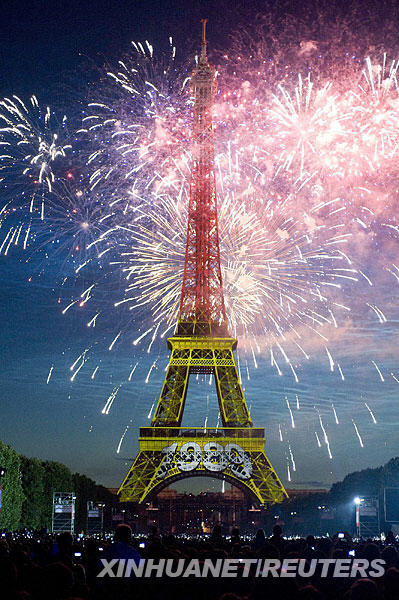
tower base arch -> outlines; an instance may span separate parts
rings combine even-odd
[[[202,476],[224,480],[242,490],[256,503],[265,507],[285,499],[287,495],[264,450],[265,439],[263,428],[230,428],[142,427],[140,431],[140,450],[118,492],[121,502],[131,501],[140,503],[151,500],[164,488],[175,482],[186,478]]]

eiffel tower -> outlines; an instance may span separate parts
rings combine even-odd
[[[224,300],[220,260],[217,207],[214,167],[214,141],[212,111],[216,87],[215,68],[207,61],[206,20],[202,20],[201,55],[191,78],[192,93],[194,97],[192,144],[193,157],[188,216],[185,262],[179,314],[175,334],[167,340],[171,355],[162,391],[150,427],[140,427],[139,452],[119,490],[120,501],[142,502],[153,498],[163,488],[180,479],[195,476],[216,477],[244,490],[257,505],[265,506],[281,501],[288,496],[264,451],[265,437],[264,430],[253,426],[237,373],[233,352],[238,342],[229,335]],[[222,427],[181,427],[190,374],[212,374],[216,387]]]

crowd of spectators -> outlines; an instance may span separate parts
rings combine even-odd
[[[324,600],[399,600],[399,543],[391,533],[385,540],[352,540],[349,535],[318,538],[310,535],[306,538],[285,538],[279,526],[275,526],[272,536],[268,537],[260,529],[254,538],[240,536],[238,529],[233,529],[230,536],[223,536],[220,527],[216,526],[210,536],[188,537],[159,534],[154,528],[148,536],[133,537],[129,525],[119,525],[113,537],[75,537],[66,532],[54,536],[46,533],[22,532],[14,534],[3,533],[0,539],[0,598],[6,600],[227,600]],[[100,558],[130,558],[137,562],[140,558],[207,559],[229,558],[244,559],[270,559],[303,558],[309,561],[313,558],[345,558],[353,556],[371,561],[378,558],[385,560],[385,574],[381,577],[320,577],[319,570],[311,577],[278,578],[272,577],[255,577],[250,573],[249,577],[227,578],[135,578],[97,578],[102,568]]]

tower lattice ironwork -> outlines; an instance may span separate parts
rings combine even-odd
[[[119,490],[120,500],[141,502],[154,496],[163,488],[177,480],[191,476],[218,477],[244,489],[261,505],[282,501],[287,495],[264,451],[264,430],[253,426],[238,376],[233,353],[238,341],[229,335],[224,300],[220,258],[216,190],[214,168],[214,139],[212,112],[216,87],[215,68],[208,63],[205,32],[206,20],[203,20],[202,41],[200,58],[191,78],[192,93],[194,97],[194,111],[192,143],[192,162],[184,274],[178,320],[174,336],[168,339],[171,356],[161,393],[151,426],[140,428],[140,450]],[[190,374],[213,374],[216,387],[222,425],[218,428],[181,427]]]

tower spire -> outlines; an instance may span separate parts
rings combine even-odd
[[[207,62],[207,50],[206,31],[206,27],[207,19],[201,19],[202,27],[202,36],[201,49],[200,62],[202,63]]]

